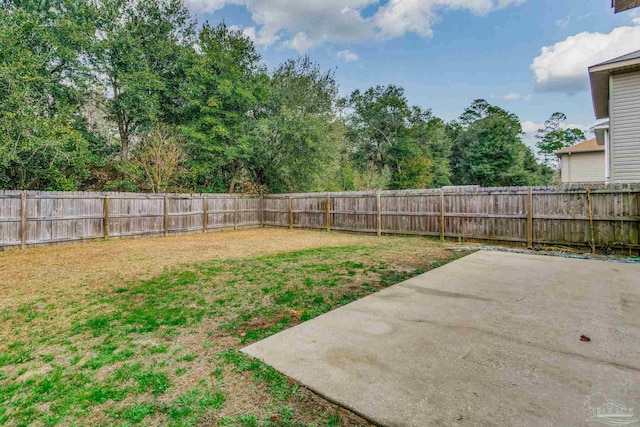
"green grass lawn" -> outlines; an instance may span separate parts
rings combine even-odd
[[[265,365],[244,355],[238,350],[244,346],[464,255],[426,239],[412,238],[381,238],[377,245],[331,247],[236,260],[215,260],[173,268],[149,280],[126,283],[114,283],[103,289],[82,295],[64,296],[49,300],[41,298],[15,308],[0,311],[0,326],[11,329],[11,338],[0,353],[0,425],[162,425],[317,426],[362,425],[363,421],[337,408]]]

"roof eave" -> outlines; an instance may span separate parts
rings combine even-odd
[[[616,60],[609,61],[594,65],[588,68],[590,73],[601,72],[605,71],[608,72],[612,72],[619,69],[640,65],[640,58],[632,58],[630,59]],[[631,52],[635,56],[636,52]],[[632,54],[630,54],[624,56],[628,56]]]
[[[554,153],[557,157],[559,157],[563,155],[573,155],[585,153],[603,152],[604,154],[605,149],[592,149],[588,150],[569,151],[561,152],[563,151],[558,151]]]
[[[640,65],[640,58],[631,58],[633,59],[622,60],[614,62],[606,62],[589,67],[589,73],[594,111],[597,119],[609,118],[609,76],[616,71],[626,72],[631,71],[635,71]]]
[[[591,72],[591,68],[589,73],[591,89],[592,99],[596,119],[604,119],[609,117],[609,72],[604,71],[596,72]]]
[[[612,0],[612,6],[614,9],[614,13],[618,13],[635,8],[636,7],[640,6],[640,2],[637,0]]]

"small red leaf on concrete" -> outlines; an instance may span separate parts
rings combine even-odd
[[[590,342],[591,340],[588,336],[584,335],[583,334],[580,338],[580,341],[585,342]]]

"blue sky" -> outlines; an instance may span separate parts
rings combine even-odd
[[[614,15],[609,0],[254,0],[186,0],[199,22],[216,23],[223,20],[242,29],[255,40],[266,64],[271,67],[299,53],[307,53],[323,67],[334,69],[343,94],[373,86],[393,83],[404,86],[410,103],[433,109],[434,114],[446,120],[455,119],[475,98],[482,98],[518,114],[526,130],[535,129],[554,112],[561,111],[568,115],[568,123],[587,128],[595,123],[587,81],[586,66],[640,49],[640,13],[630,12]]]

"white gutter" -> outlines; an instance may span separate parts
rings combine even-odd
[[[609,157],[610,153],[609,138],[609,131],[607,128],[605,131],[604,129],[605,145],[605,183],[608,184],[610,183],[610,161]]]

